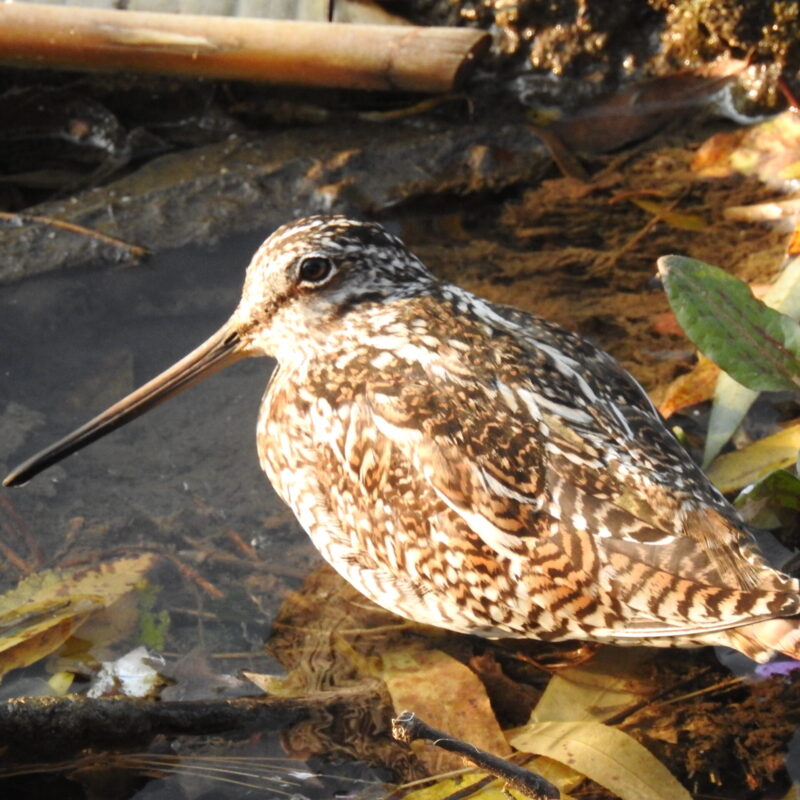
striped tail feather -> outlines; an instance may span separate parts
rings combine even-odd
[[[726,631],[727,644],[743,653],[752,659],[760,663],[764,663],[777,653],[800,661],[800,616],[785,618],[778,618],[761,621]]]

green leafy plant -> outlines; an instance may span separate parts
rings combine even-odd
[[[676,318],[690,340],[707,356],[738,382],[749,388],[760,391],[800,390],[800,326],[794,319],[767,306],[754,296],[747,285],[718,268],[695,259],[670,254],[659,259],[657,267]]]
[[[759,391],[794,390],[800,389],[800,327],[793,317],[772,308],[755,298],[747,285],[718,268],[694,259],[673,255],[659,258],[659,271],[672,308],[680,325],[697,348],[726,372],[718,380],[706,444],[705,465],[709,464],[739,424]],[[736,501],[751,523],[764,527],[778,527],[787,510],[794,513],[800,506],[800,479],[784,468],[796,460],[796,446],[792,447],[796,425],[716,460],[709,470],[709,477],[724,491],[748,486]],[[798,263],[795,259],[771,288],[771,301],[797,316]],[[787,439],[788,453],[777,447],[777,439]]]
[[[143,580],[137,587],[139,598],[139,623],[138,642],[156,651],[164,650],[165,639],[170,623],[170,615],[166,609],[155,612],[159,588]]]

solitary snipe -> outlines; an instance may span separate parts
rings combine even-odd
[[[760,660],[778,651],[800,658],[800,631],[798,582],[766,565],[739,517],[670,435],[639,384],[607,355],[579,337],[533,315],[488,302],[436,278],[398,240],[376,224],[335,217],[311,217],[279,228],[257,251],[249,267],[240,304],[224,328],[175,366],[12,473],[4,484],[15,485],[211,373],[245,356],[273,355],[278,362],[260,411],[257,433],[261,466],[323,555],[355,587],[382,606],[417,621],[488,637],[525,637],[671,646],[726,644]]]

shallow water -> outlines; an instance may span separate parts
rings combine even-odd
[[[247,259],[262,237],[249,236],[237,239],[214,251],[186,250],[162,255],[143,266],[102,271],[74,272],[34,279],[0,288],[0,396],[6,413],[9,402],[41,414],[41,424],[22,440],[0,450],[0,459],[7,467],[65,433],[182,356],[220,325],[236,305]],[[89,512],[97,502],[119,512],[124,505],[157,513],[174,509],[182,491],[210,492],[219,485],[227,514],[260,511],[271,498],[255,459],[254,430],[258,404],[272,366],[268,360],[244,362],[168,404],[34,479],[26,488],[8,494],[15,504],[34,513],[37,526],[55,524],[74,508]],[[235,488],[234,498],[226,489]]]
[[[173,663],[194,651],[197,661],[208,659],[212,671],[231,674],[242,668],[275,672],[278,665],[260,653],[273,616],[288,586],[297,587],[302,576],[321,560],[272,490],[259,467],[255,443],[255,426],[259,403],[273,365],[269,359],[253,359],[236,364],[43,473],[20,489],[0,489],[45,555],[38,564],[5,506],[0,508],[0,539],[37,570],[57,566],[74,557],[119,555],[131,547],[161,545],[226,594],[216,600],[166,560],[152,578],[159,587],[155,610],[168,608],[171,618],[164,649]],[[236,306],[247,261],[264,235],[240,236],[213,250],[186,249],[162,255],[139,267],[53,274],[0,288],[0,467],[4,472],[79,425],[174,362],[216,330]],[[248,559],[226,536],[232,530],[256,550],[264,577],[262,594],[257,574],[245,585],[237,586],[238,571],[230,572],[212,556],[221,552]],[[21,575],[7,564],[0,576],[0,590],[12,586]],[[129,644],[117,641],[102,656],[119,656]],[[4,680],[3,690],[13,696],[17,671]],[[258,753],[276,755],[273,744]],[[218,657],[224,652],[241,654],[228,659]],[[259,693],[252,686],[237,693]],[[198,691],[211,691],[202,680]]]
[[[164,544],[213,581],[214,566],[201,564],[182,536],[200,541],[225,529],[235,530],[279,574],[297,577],[319,560],[309,541],[291,519],[259,468],[255,444],[255,426],[259,403],[273,366],[269,359],[253,359],[238,363],[56,465],[18,489],[0,489],[3,498],[10,501],[44,552],[47,567],[70,535],[102,555],[140,544]],[[53,274],[0,288],[0,466],[5,471],[79,425],[184,355],[220,326],[236,306],[247,261],[263,236],[239,236],[213,251],[189,249],[168,253],[135,268]],[[275,607],[238,610],[240,621],[223,623],[208,646],[225,650],[259,650],[282,592],[275,586]],[[174,619],[170,648],[180,654],[195,645],[193,624],[181,633]],[[14,541],[14,525],[0,512],[3,540],[31,563],[23,541]],[[7,585],[19,577],[9,568],[0,578]],[[236,620],[237,602],[233,597],[229,611]],[[273,519],[290,520],[276,526]]]
[[[238,236],[214,250],[185,249],[162,255],[139,267],[51,275],[0,288],[0,467],[6,469],[56,440],[183,356],[219,327],[237,304],[246,265],[263,235]],[[150,521],[187,516],[186,526],[197,516],[197,536],[204,534],[198,504],[204,504],[214,520],[238,532],[265,560],[285,567],[287,534],[301,557],[317,562],[315,551],[298,528],[273,538],[264,526],[264,517],[287,514],[259,467],[255,442],[256,413],[273,365],[269,359],[252,359],[237,363],[39,475],[22,488],[1,490],[28,524],[47,554],[58,547],[71,518],[84,516],[83,529],[96,524],[108,526],[107,539],[118,546],[152,534]]]

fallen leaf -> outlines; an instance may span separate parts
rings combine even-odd
[[[699,353],[697,364],[688,372],[675,378],[667,387],[658,409],[662,416],[666,419],[676,412],[709,400],[713,397],[717,380],[721,373],[720,369],[714,362]]]
[[[697,151],[691,163],[691,169],[701,177],[711,179],[729,177],[735,173],[731,163],[731,155],[745,138],[748,129],[738,129],[740,130],[722,132],[712,136],[704,142]]]
[[[670,203],[661,203],[641,197],[631,197],[630,201],[638,207],[674,228],[681,230],[696,231],[705,230],[708,226],[706,220],[699,215],[676,211]]]
[[[75,677],[72,672],[60,671],[53,674],[47,682],[52,690],[54,695],[59,696],[65,695],[71,687]]]
[[[794,782],[791,788],[787,791],[788,792],[779,799],[781,800],[800,800],[800,783]]]
[[[57,650],[77,629],[86,619],[91,609],[87,610],[85,604],[82,611],[79,604],[66,606],[62,613],[46,614],[44,619],[32,624],[28,624],[18,632],[4,633],[0,636],[0,678],[12,670],[32,664]]]
[[[471,800],[508,800],[508,795],[502,781],[494,780],[481,788],[469,791],[471,786],[485,779],[485,773],[479,772],[472,772],[468,774],[445,778],[402,795],[403,800],[446,800],[456,793],[460,796],[462,792]],[[512,798],[521,798],[520,793],[511,790]]]
[[[593,153],[601,153],[616,150],[631,142],[643,139],[663,129],[664,125],[689,116],[710,103],[712,99],[723,87],[748,66],[746,60],[720,59],[713,63],[671,75],[647,79],[631,85],[612,95],[584,105],[575,113],[552,122],[549,127],[570,149]]]
[[[653,657],[652,651],[646,648],[612,648],[602,648],[588,663],[560,670],[552,677],[526,725],[508,733],[509,741],[513,746],[516,735],[528,729],[531,725],[546,722],[602,721],[639,704],[655,691],[645,672],[645,666]],[[541,755],[527,766],[565,792],[571,791],[585,779],[583,773],[545,755]]]
[[[739,490],[759,480],[774,470],[789,467],[797,462],[800,445],[800,423],[796,423],[772,435],[757,441],[737,451],[723,455],[716,459],[707,472],[709,479],[724,493]]]
[[[242,670],[240,673],[242,677],[250,681],[259,689],[266,694],[274,696],[293,696],[297,694],[296,687],[287,684],[283,677],[276,675],[261,673],[257,673],[247,670]]]
[[[560,670],[552,677],[531,716],[529,723],[551,721],[578,721],[589,720],[602,721],[640,703],[655,691],[647,678],[645,665],[653,659],[652,651],[646,648],[603,648],[588,663]]]
[[[787,253],[794,256],[800,255],[800,225],[796,225],[793,231],[789,242],[787,245]]]
[[[141,581],[144,575],[155,563],[156,557],[150,553],[134,558],[125,558],[102,564],[98,567],[36,573],[23,580],[13,589],[0,596],[0,677],[12,669],[29,665],[52,653],[62,645],[93,612],[107,608]]]
[[[741,131],[718,134],[705,142],[699,149],[692,163],[692,169],[703,177],[727,177],[734,174],[755,175],[763,182],[772,185],[782,186],[796,178],[800,161],[800,118],[791,110]]]
[[[439,650],[424,650],[415,646],[402,649],[393,649],[382,654],[383,667],[381,676],[386,685],[395,711],[411,710],[435,728],[501,757],[509,755],[511,751],[496,720],[484,688],[477,676],[460,662]],[[418,740],[411,745],[432,774],[465,766],[460,756],[448,753]]]
[[[623,800],[691,800],[689,793],[659,760],[631,736],[618,729],[599,722],[542,722],[530,724],[511,738],[511,744],[519,750],[544,755],[577,771],[619,796]]]
[[[684,334],[673,312],[669,311],[655,314],[651,317],[650,329],[656,334],[661,335],[683,336]]]
[[[723,218],[731,221],[757,223],[778,221],[788,218],[796,218],[800,211],[800,198],[791,198],[740,206],[729,206],[723,210]],[[788,250],[789,254],[794,254],[790,244]]]

